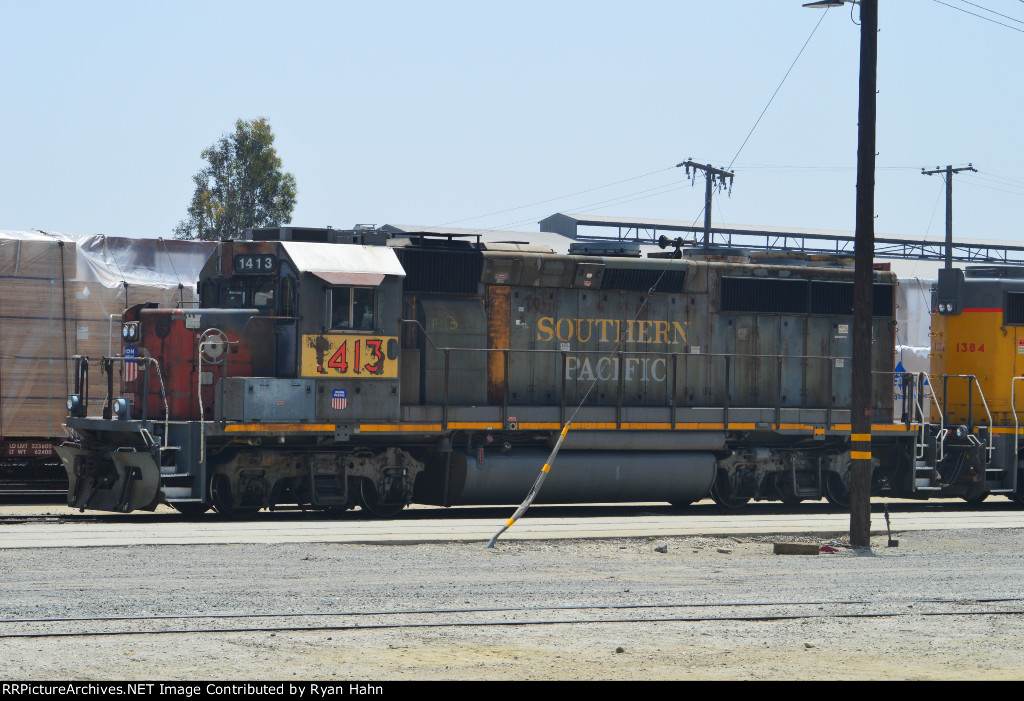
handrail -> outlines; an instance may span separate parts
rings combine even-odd
[[[917,414],[920,418],[919,427],[920,440],[915,443],[915,459],[924,459],[924,453],[926,433],[926,428],[931,423],[924,420],[924,407],[921,401],[923,395],[929,397],[934,405],[939,418],[940,436],[944,428],[944,415],[933,390],[929,395],[922,389],[920,393],[916,390],[922,377],[926,379],[929,386],[935,387],[928,373],[923,371],[915,372],[905,371],[900,373],[894,372],[890,373],[885,371],[873,371],[873,374],[884,375],[902,375],[906,378],[913,378],[913,389],[908,391],[908,382],[904,379],[904,396],[910,396]],[[944,455],[944,445],[942,441],[938,441],[937,461],[941,461]]]
[[[1011,379],[1011,411],[1013,412],[1015,428],[1014,435],[1014,461],[1016,462],[1019,451],[1019,423],[1018,416],[1015,405],[1015,385],[1018,380],[1024,380],[1024,376],[1016,376]]]
[[[164,407],[164,444],[159,448],[161,452],[170,448],[166,446],[168,434],[169,418],[169,409],[166,394],[166,387],[164,381],[163,374],[157,359],[149,356],[110,356],[106,359],[113,360],[120,360],[123,364],[125,360],[140,361],[156,366],[157,378],[159,379],[161,396]],[[141,400],[144,405],[148,400],[148,392],[143,395]]]
[[[962,378],[968,380],[969,397],[968,422],[973,428],[973,403],[971,391],[971,380],[978,388],[979,394],[989,420],[988,429],[989,437],[987,450],[986,462],[990,459],[994,448],[994,442],[993,433],[994,421],[990,411],[982,389],[980,383],[975,375],[943,375],[943,403],[947,402],[948,394],[946,390],[948,378]]]

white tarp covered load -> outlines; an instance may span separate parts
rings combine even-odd
[[[65,416],[64,403],[73,386],[72,355],[85,355],[97,359],[119,348],[119,324],[110,320],[112,315],[119,318],[126,306],[150,301],[169,306],[195,305],[195,282],[215,243],[16,231],[0,231],[0,438],[23,437],[45,438],[58,436]],[[98,371],[90,374],[90,398],[94,405],[102,402],[105,388],[100,387]]]
[[[901,419],[904,397],[904,391],[901,373],[930,373],[930,339],[931,290],[935,283],[934,280],[911,277],[898,280],[896,295],[896,317],[897,321],[894,390],[895,418]],[[930,415],[931,387],[926,378],[925,397],[918,398],[926,418]]]

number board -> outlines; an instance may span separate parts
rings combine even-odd
[[[301,377],[338,377],[372,379],[377,378],[396,378],[398,374],[398,359],[387,356],[387,347],[397,348],[397,337],[350,334],[327,334],[323,335],[302,335]]]
[[[237,274],[272,274],[277,272],[278,268],[278,259],[276,255],[266,254],[239,254],[234,256],[234,272]]]

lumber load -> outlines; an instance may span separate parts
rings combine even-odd
[[[121,354],[121,317],[126,307],[146,303],[190,308],[196,304],[195,284],[202,266],[213,247],[213,243],[91,236],[49,235],[39,232],[0,232],[0,438],[63,437],[61,426],[66,416],[66,398],[74,390],[74,355],[87,356],[95,365],[89,373],[89,412],[97,412],[108,392],[97,365],[103,357]],[[115,396],[121,392],[120,381],[114,381]]]
[[[50,437],[60,435],[65,412],[63,408],[71,383],[71,363],[69,359],[76,347],[74,316],[73,281],[77,273],[76,246],[74,242],[44,235],[31,238],[0,238],[0,437]]]

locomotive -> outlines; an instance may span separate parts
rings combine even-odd
[[[575,244],[567,256],[544,246],[429,234],[286,228],[250,231],[247,240],[220,241],[200,275],[196,308],[131,307],[123,313],[121,354],[97,359],[75,356],[75,392],[68,398],[67,441],[57,449],[69,477],[68,505],[84,509],[126,512],[167,504],[189,515],[213,509],[230,517],[248,517],[261,509],[298,508],[338,512],[357,506],[375,516],[391,516],[412,502],[445,506],[519,503],[560,435],[565,439],[538,503],[666,501],[681,506],[710,495],[720,506],[739,507],[751,499],[848,501],[850,470],[850,370],[853,281],[848,261],[812,256],[761,257],[729,251],[675,249],[641,258],[639,248]],[[926,376],[904,377],[903,412],[894,413],[895,275],[878,269],[873,273],[872,438],[873,493],[915,497],[958,496],[973,500],[998,492],[1017,497],[1019,448],[1012,400],[993,404],[991,418],[980,419],[979,397],[992,395],[997,384],[980,353],[946,355],[929,408],[924,404]],[[964,343],[957,323],[973,314],[972,283],[961,276],[939,285],[936,344]],[[99,372],[106,391],[100,415],[88,415],[89,374]],[[1007,355],[1006,327],[985,327],[985,353]],[[1024,286],[1011,299],[1024,325]],[[987,295],[1001,286],[990,281],[978,287]]]

